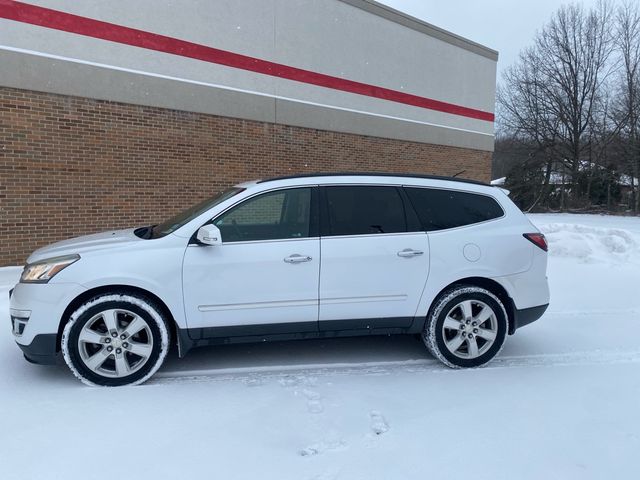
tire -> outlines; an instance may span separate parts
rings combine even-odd
[[[459,285],[444,291],[434,302],[428,316],[422,336],[423,341],[432,355],[450,368],[472,368],[485,365],[498,355],[504,344],[509,326],[509,320],[504,306],[498,297],[486,289],[471,285]]]
[[[99,295],[89,300],[72,313],[62,333],[61,346],[65,361],[75,376],[85,384],[92,386],[111,386],[138,385],[149,379],[163,364],[169,349],[169,334],[166,319],[159,308],[150,300],[142,296],[113,293]]]

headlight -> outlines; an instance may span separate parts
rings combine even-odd
[[[22,283],[46,283],[58,273],[68,266],[74,263],[80,259],[80,255],[70,255],[68,256],[64,256],[52,258],[26,265],[21,276],[20,281]]]

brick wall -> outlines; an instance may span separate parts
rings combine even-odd
[[[0,266],[22,264],[30,252],[36,248],[61,239],[102,230],[155,223],[231,184],[250,179],[303,172],[334,171],[376,171],[449,175],[465,170],[463,177],[489,181],[492,153],[472,150],[292,127],[185,112],[34,92],[0,87]]]

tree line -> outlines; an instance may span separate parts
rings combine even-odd
[[[629,0],[621,4],[603,1],[588,9],[577,3],[561,7],[537,33],[532,44],[521,52],[517,61],[505,71],[497,92],[496,149],[494,157],[494,178],[506,176],[505,188],[510,189],[512,198],[526,211],[612,211],[640,213],[640,195],[638,181],[640,177],[640,8],[637,0]]]

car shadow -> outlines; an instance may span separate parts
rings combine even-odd
[[[269,342],[221,345],[191,349],[183,359],[178,358],[177,350],[174,346],[161,371],[165,374],[187,372],[192,373],[200,371],[214,374],[216,370],[272,367],[277,366],[287,367],[336,364],[354,364],[422,360],[431,358],[421,340],[411,335],[397,335],[395,336],[378,336]]]

